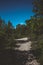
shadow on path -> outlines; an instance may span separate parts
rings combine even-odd
[[[5,50],[2,52],[0,52],[0,65],[25,65],[26,62],[28,57],[28,51],[24,51],[12,50]]]

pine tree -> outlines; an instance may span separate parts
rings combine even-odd
[[[43,0],[35,0],[33,3],[33,11],[36,15],[37,16],[42,16],[43,18]]]
[[[39,54],[37,55],[39,57],[40,60],[40,64],[43,65],[42,63],[43,63],[43,59],[42,58],[43,57],[43,54],[42,54],[43,53],[43,41],[42,40],[43,40],[43,0],[36,0],[33,2],[33,12],[36,14],[34,15],[35,19],[33,19],[34,22],[33,22],[35,27],[34,27],[34,30],[36,29],[35,34],[37,36],[37,44],[35,44],[34,42],[32,46],[33,46],[33,48],[35,48],[37,51],[34,53]],[[33,31],[33,34],[34,34],[34,31]],[[35,45],[37,46],[35,47]],[[36,24],[37,24],[37,27]],[[37,35],[37,34],[39,34]],[[33,45],[34,45],[34,46]],[[39,51],[40,51],[40,52]],[[41,53],[41,54],[40,54]]]

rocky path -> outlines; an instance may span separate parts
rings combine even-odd
[[[30,50],[31,46],[31,41],[27,42],[21,43],[16,44],[21,47],[17,48],[14,49],[22,51],[26,51]]]
[[[26,54],[27,58],[27,61],[26,59],[25,65],[39,65],[39,64],[36,60],[32,53],[28,52],[31,50],[31,43],[33,42],[29,41],[26,41],[29,39],[27,38],[24,38],[20,39],[16,39],[17,41],[21,40],[22,42],[23,40],[28,42],[21,43],[21,41],[19,44],[19,41],[16,45],[19,47],[14,49],[20,51],[22,51],[25,57]],[[24,53],[24,51],[25,51],[25,52]],[[25,62],[25,59],[24,60]]]

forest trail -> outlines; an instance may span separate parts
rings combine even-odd
[[[39,64],[36,60],[36,58],[35,60],[33,54],[29,52],[31,50],[31,46],[32,42],[31,41],[27,41],[29,39],[27,38],[22,38],[20,39],[15,39],[18,41],[26,41],[28,42],[25,42],[21,43],[23,42],[18,42],[16,45],[19,47],[15,48],[15,50],[22,51],[27,51],[23,54],[25,55],[26,53],[28,57],[26,62],[25,65],[39,65]],[[32,59],[31,57],[32,55]]]
[[[17,50],[23,51],[27,51],[31,49],[31,41],[28,41],[27,40],[29,39],[27,38],[22,38],[20,39],[16,39],[17,41],[21,40],[19,41],[27,41],[23,43],[20,43],[22,42],[15,44],[21,47],[18,48],[14,48]]]
[[[23,51],[27,51],[31,49],[31,41],[27,42],[21,43],[16,44],[20,47],[18,48],[14,48],[17,50]]]

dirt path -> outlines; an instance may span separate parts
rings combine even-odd
[[[30,50],[31,46],[31,41],[23,43],[19,43],[16,45],[21,46],[19,48],[15,48],[16,50],[25,51],[26,51]]]
[[[27,51],[31,50],[31,43],[33,42],[29,41],[27,42],[19,43],[15,44],[19,47],[15,48],[15,50],[24,51],[29,52]],[[35,60],[37,59],[33,59],[34,57],[32,53],[28,54],[27,52],[28,57],[26,62],[25,65],[39,65],[39,63]],[[21,39],[16,39],[18,42],[19,40],[24,41],[22,40],[26,41],[29,39],[27,38],[23,38]],[[31,61],[31,54],[33,57]]]

